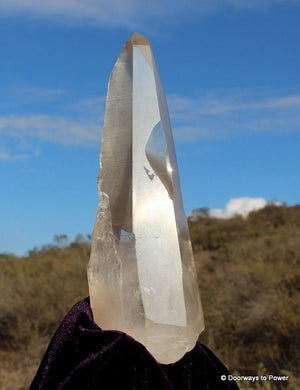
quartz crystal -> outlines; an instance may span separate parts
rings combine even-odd
[[[183,206],[176,158],[166,99],[150,44],[142,35],[135,33],[126,43],[111,73],[108,89],[100,159],[100,170],[98,180],[99,204],[92,239],[91,255],[88,267],[88,276],[91,306],[95,322],[103,329],[122,330],[146,346],[150,353],[161,363],[173,363],[194,347],[200,332],[205,329],[189,233]]]

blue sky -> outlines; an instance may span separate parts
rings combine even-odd
[[[97,203],[96,179],[98,168],[100,137],[105,107],[105,99],[108,77],[125,41],[136,31],[147,36],[152,45],[168,101],[181,177],[182,189],[186,213],[197,207],[223,208],[231,198],[254,197],[285,202],[289,205],[299,203],[300,129],[300,0],[201,0],[195,1],[183,0],[147,1],[127,0],[88,0],[81,2],[74,0],[46,0],[39,2],[32,0],[0,0],[0,252],[23,254],[34,247],[50,243],[55,234],[67,234],[72,240],[77,233],[92,233]]]

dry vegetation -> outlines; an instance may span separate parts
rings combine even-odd
[[[0,255],[0,390],[27,390],[49,341],[61,321],[74,303],[88,295],[86,275],[86,267],[89,256],[89,245],[85,243],[75,243],[65,248],[46,247],[38,251],[33,251],[29,257],[19,258],[7,255]]]
[[[237,217],[229,220],[221,220],[204,217],[195,222],[189,221],[206,323],[206,329],[200,339],[215,352],[234,374],[253,375],[289,375],[289,381],[282,384],[271,382],[239,383],[240,389],[269,389],[282,388],[294,390],[299,389],[299,329],[299,270],[300,248],[300,206],[288,207],[269,206],[264,209],[250,214],[246,220]],[[86,266],[89,256],[89,243],[77,242],[63,248],[52,246],[32,251],[28,257],[20,258],[5,254],[0,255],[0,389],[5,390],[27,390],[50,338],[66,313],[75,302],[87,296]]]

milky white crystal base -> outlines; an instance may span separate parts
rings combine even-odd
[[[97,287],[89,292],[93,296],[92,307],[94,317],[94,321],[98,324],[102,324],[102,329],[112,329],[112,324],[114,324],[113,329],[123,331],[145,346],[150,353],[154,356],[157,361],[163,364],[169,364],[180,360],[184,354],[194,348],[196,342],[198,337],[198,333],[192,332],[188,335],[188,329],[184,327],[156,324],[148,320],[146,320],[144,325],[139,325],[134,327],[118,326],[117,324],[118,320],[115,316],[112,322],[110,320],[109,309],[107,306],[105,290],[101,292]],[[119,316],[119,326],[122,320]]]
[[[150,353],[154,356],[157,361],[163,364],[171,364],[181,359],[184,355],[186,353],[194,348],[198,337],[198,332],[190,332],[188,335],[188,329],[184,327],[156,324],[146,320],[145,326],[125,327],[115,325],[113,329],[123,331],[145,346]],[[103,296],[101,291],[91,291],[94,297],[93,305],[94,321],[98,324],[103,324],[102,329],[111,329],[111,321],[106,328],[103,319],[107,315],[105,307],[106,306],[101,297]],[[103,309],[101,313],[97,311],[97,308],[102,308]]]

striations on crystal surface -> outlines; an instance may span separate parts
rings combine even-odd
[[[100,169],[98,181],[99,202],[92,240],[91,256],[88,267],[88,276],[91,305],[95,322],[103,329],[112,329],[124,331],[143,344],[158,361],[166,364],[175,362],[195,346],[198,336],[204,328],[203,317],[189,233],[183,206],[175,151],[166,100],[153,54],[148,40],[136,32],[125,45],[114,67],[109,80],[100,159]]]

